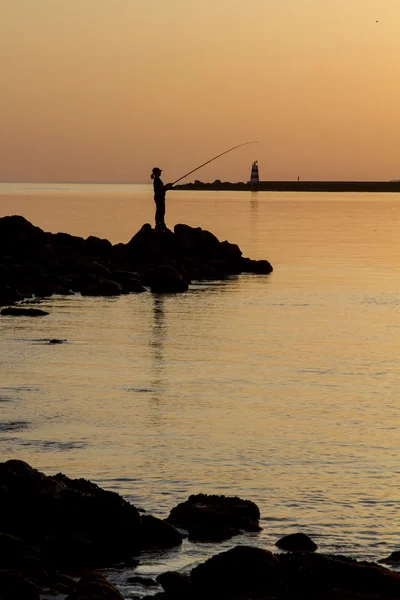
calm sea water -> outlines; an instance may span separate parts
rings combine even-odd
[[[42,320],[0,317],[0,447],[2,460],[18,457],[49,474],[62,471],[72,477],[85,476],[161,517],[190,494],[200,492],[235,495],[255,501],[261,509],[263,532],[219,545],[185,543],[182,549],[147,558],[138,572],[156,574],[171,568],[187,568],[215,552],[239,543],[253,543],[273,550],[279,536],[300,530],[312,536],[322,551],[346,553],[356,557],[378,559],[399,548],[400,526],[399,422],[400,418],[400,247],[398,236],[400,221],[400,194],[319,194],[171,191],[167,199],[167,224],[183,223],[200,226],[240,246],[245,256],[270,259],[275,271],[269,276],[242,276],[192,287],[187,294],[171,296],[145,294],[111,299],[55,296],[42,304],[52,314]],[[154,205],[150,186],[0,184],[0,216],[20,214],[47,231],[104,237],[114,242],[127,242],[143,223],[153,221]],[[48,346],[39,340],[56,337],[68,340],[64,345]],[[126,594],[134,589],[124,585],[124,574],[113,574]]]

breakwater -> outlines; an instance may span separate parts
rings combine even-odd
[[[244,191],[269,191],[292,192],[373,192],[377,193],[384,192],[400,193],[400,181],[262,181],[257,184],[251,184],[248,182],[224,182],[217,180],[211,183],[205,183],[198,181],[191,183],[175,186],[174,189],[181,190]]]

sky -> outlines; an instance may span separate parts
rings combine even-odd
[[[162,167],[164,181],[172,181],[224,150],[250,140],[259,141],[230,153],[188,178],[201,180],[248,181],[253,160],[259,160],[260,180],[400,180],[400,0],[189,0],[0,0],[0,181],[51,182],[149,182],[152,166]]]

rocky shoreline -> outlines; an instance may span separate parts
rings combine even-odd
[[[239,533],[259,531],[260,511],[252,501],[231,497],[199,494],[173,508],[166,519],[159,519],[127,502],[117,493],[105,490],[85,479],[72,479],[61,473],[48,477],[21,460],[10,460],[0,464],[0,597],[4,600],[39,600],[43,597],[59,596],[68,600],[121,600],[123,596],[100,571],[105,568],[120,568],[132,573],[141,562],[143,553],[178,548],[187,535],[193,544],[209,541],[217,542],[233,537]],[[241,545],[215,555],[192,569],[190,573],[167,571],[155,579],[132,575],[127,580],[153,590],[154,594],[129,596],[134,599],[177,600],[204,600],[208,599],[245,600],[392,600],[400,598],[400,574],[376,563],[355,560],[345,556],[318,553],[316,544],[304,533],[298,532],[278,540],[276,553],[250,545]],[[395,553],[379,562],[400,565],[400,552]]]
[[[111,244],[108,240],[90,236],[86,239],[65,233],[52,234],[35,226],[21,216],[7,216],[0,219],[0,306],[8,307],[0,312],[5,315],[46,316],[39,308],[24,309],[12,306],[33,297],[40,298],[58,294],[80,293],[85,296],[113,296],[150,291],[154,293],[180,293],[188,291],[191,281],[220,280],[243,273],[268,274],[274,269],[267,260],[253,260],[243,257],[240,248],[235,244],[225,241],[220,242],[216,236],[205,230],[182,224],[175,225],[174,230],[159,231],[146,224],[126,243]]]

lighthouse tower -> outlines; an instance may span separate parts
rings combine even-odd
[[[258,189],[259,180],[258,161],[254,161],[252,164],[251,174],[250,181],[250,189],[254,191]]]

